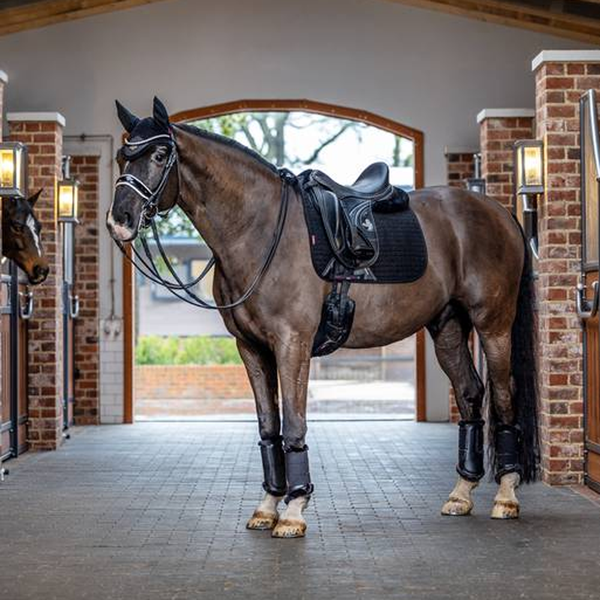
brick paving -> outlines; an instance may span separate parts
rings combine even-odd
[[[471,518],[440,517],[439,510],[454,481],[455,426],[401,422],[312,422],[308,432],[316,494],[308,510],[308,538],[297,540],[272,540],[267,532],[247,532],[244,525],[260,495],[261,470],[254,423],[144,423],[134,425],[80,428],[58,452],[30,454],[8,464],[12,473],[0,488],[0,599],[13,600],[36,598],[70,600],[233,598],[380,598],[449,599],[566,598],[573,600],[596,597],[600,588],[600,505],[568,488],[550,488],[543,484],[521,489],[522,519],[517,522],[498,522],[488,519],[495,487],[487,482],[476,492],[476,510]]]

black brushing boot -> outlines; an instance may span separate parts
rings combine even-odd
[[[484,464],[484,431],[483,433],[484,421],[481,419],[470,421],[459,421],[459,446],[458,463],[456,469],[460,476],[471,482],[477,482],[485,475]]]
[[[286,449],[285,454],[285,468],[287,480],[287,494],[284,502],[288,503],[292,500],[301,496],[309,496],[313,493],[314,487],[311,482],[308,455],[308,446],[304,446],[302,450],[290,449]]]
[[[521,433],[519,427],[514,425],[498,425],[495,436],[495,444],[497,468],[495,476],[496,482],[499,483],[503,475],[515,472],[522,478],[523,472],[522,466],[520,461],[521,439]]]
[[[259,443],[263,468],[264,479],[263,488],[266,492],[274,496],[283,496],[286,492],[286,483],[285,460],[281,436],[271,440],[264,440]]]

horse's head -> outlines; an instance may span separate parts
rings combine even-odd
[[[43,256],[40,235],[41,226],[34,213],[33,208],[42,191],[40,190],[28,199],[20,198],[8,198],[3,201],[2,224],[2,253],[8,258],[14,261],[26,274],[31,284],[41,284],[46,278],[49,271],[48,262]]]
[[[129,135],[118,153],[117,158],[121,174],[117,181],[113,202],[107,214],[107,226],[111,235],[116,241],[125,242],[132,241],[137,235],[145,217],[151,217],[157,212],[167,211],[175,205],[178,193],[177,154],[166,108],[159,99],[154,97],[153,117],[139,119],[117,101],[118,118]]]

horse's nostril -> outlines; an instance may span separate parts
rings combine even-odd
[[[124,213],[125,225],[130,228],[133,226],[133,218],[131,213],[127,211],[124,211]]]
[[[49,271],[49,268],[44,266],[36,265],[33,270],[33,274],[35,279],[40,279],[38,278],[46,277]]]

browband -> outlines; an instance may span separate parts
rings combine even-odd
[[[129,140],[125,140],[120,152],[123,157],[128,160],[135,160],[152,148],[162,143],[173,147],[174,141],[171,135],[167,134],[160,134],[143,139],[134,141]]]

